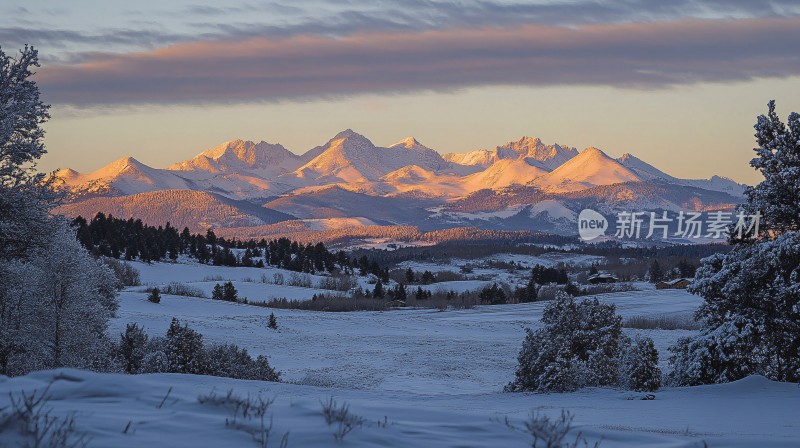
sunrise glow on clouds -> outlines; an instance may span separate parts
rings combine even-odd
[[[783,87],[800,73],[800,12],[793,2],[655,2],[512,2],[496,1],[420,2],[303,3],[249,2],[221,7],[211,4],[177,3],[167,6],[148,1],[137,7],[113,7],[93,2],[34,2],[5,7],[0,20],[0,45],[7,52],[28,42],[39,48],[44,63],[37,76],[45,98],[65,120],[49,124],[50,167],[65,165],[54,149],[60,146],[91,168],[91,152],[134,154],[161,165],[235,137],[281,142],[299,153],[328,139],[332,129],[352,127],[372,138],[391,140],[411,133],[439,151],[461,151],[498,144],[523,134],[551,137],[567,144],[603,146],[611,155],[634,149],[654,162],[669,160],[665,150],[697,154],[698,148],[714,157],[736,160],[722,173],[751,181],[746,165],[752,141],[749,125],[771,97],[794,111],[800,95]],[[729,97],[704,109],[695,103],[713,91],[740,94],[742,110],[731,110]],[[629,110],[597,114],[598,106],[584,107],[583,101],[625,104]],[[705,123],[709,134],[686,135],[690,113]],[[101,119],[106,137],[121,136],[113,145],[80,135],[92,135]],[[478,103],[493,91],[489,104],[501,109],[489,115]],[[660,114],[637,124],[628,120],[655,110]],[[139,128],[137,142],[127,139],[131,125]],[[268,125],[252,122],[253,113],[261,115]],[[702,168],[676,166],[702,176]],[[570,115],[561,125],[551,115]],[[665,141],[664,128],[670,128],[674,140]],[[348,110],[332,118],[331,107]],[[472,121],[486,123],[483,128],[463,125]],[[384,104],[383,112],[364,104]],[[406,103],[403,98],[413,98],[418,110]]]

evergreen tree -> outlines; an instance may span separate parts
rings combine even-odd
[[[217,283],[213,288],[211,298],[215,300],[224,300],[224,293],[223,288],[221,284]]]
[[[270,313],[268,320],[268,328],[273,329],[278,329],[277,320],[275,316],[274,313]]]
[[[384,296],[384,290],[382,281],[379,279],[376,283],[372,294],[374,298],[383,298]]]
[[[608,386],[616,383],[621,343],[621,317],[616,314],[614,305],[601,304],[597,299],[585,299],[579,302],[564,293],[559,293],[558,297],[546,306],[541,320],[543,327],[536,331],[526,329],[526,337],[518,357],[518,367],[515,373],[515,380],[506,387],[506,391],[550,391],[563,392],[589,386]]]
[[[222,296],[223,300],[233,302],[238,302],[238,293],[232,282],[230,281],[224,283],[222,288],[223,290]]]
[[[502,288],[498,287],[497,283],[495,283],[490,287],[486,287],[479,293],[479,297],[482,303],[493,304],[502,304],[506,303],[506,297],[505,293]]]
[[[397,287],[395,291],[394,298],[396,300],[404,301],[407,300],[407,292],[405,287],[401,282]]]
[[[130,374],[134,374],[139,372],[142,366],[144,358],[147,353],[147,347],[148,337],[144,330],[136,324],[128,323],[125,332],[120,334],[119,351],[125,372]]]
[[[432,272],[431,272],[427,270],[422,274],[421,281],[422,283],[427,285],[432,283],[435,282],[435,278]]]
[[[177,319],[173,318],[167,333],[164,344],[164,351],[167,360],[169,372],[176,373],[203,374],[206,370],[206,362],[204,354],[202,335],[189,328],[187,324],[181,325]]]
[[[777,381],[800,382],[800,294],[797,287],[800,276],[800,160],[800,113],[790,113],[787,127],[776,115],[774,102],[770,101],[768,114],[760,116],[756,125],[757,155],[750,163],[764,175],[764,181],[745,191],[747,201],[742,207],[745,214],[762,216],[756,239],[749,239],[739,236],[735,225],[731,234],[732,250],[725,254],[717,254],[704,259],[689,290],[705,299],[695,315],[704,324],[699,336],[679,340],[672,348],[670,380],[676,385],[691,385],[734,381],[749,375],[758,374]]]
[[[661,269],[660,265],[657,260],[653,260],[653,261],[647,273],[649,281],[652,283],[656,283],[663,280],[663,273]]]
[[[147,298],[147,300],[151,302],[156,304],[160,303],[161,297],[159,288],[155,287],[151,290],[151,291]]]
[[[536,301],[538,296],[538,288],[536,284],[535,280],[533,276],[531,276],[528,281],[525,287],[520,288],[516,291],[517,299],[520,303],[527,303]]]
[[[407,283],[411,284],[415,282],[415,274],[413,270],[409,267],[406,271],[405,276]]]
[[[637,337],[629,344],[622,359],[620,377],[622,384],[625,388],[637,391],[655,391],[660,387],[662,373],[658,366],[658,353],[654,345],[653,340],[648,337],[643,338]]]

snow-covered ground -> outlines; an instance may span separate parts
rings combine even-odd
[[[187,322],[210,342],[232,342],[248,349],[251,354],[266,354],[288,383],[270,383],[168,374],[128,376],[69,371],[35,373],[22,378],[0,379],[0,408],[8,402],[8,391],[41,388],[58,375],[50,389],[54,412],[77,411],[78,428],[90,433],[92,446],[256,446],[249,435],[224,426],[230,410],[198,403],[197,396],[213,391],[276,397],[270,410],[274,420],[272,446],[276,446],[284,432],[290,431],[289,446],[336,446],[330,430],[323,420],[320,402],[332,397],[351,405],[351,411],[367,420],[346,437],[342,446],[476,446],[497,447],[530,446],[530,437],[507,427],[503,421],[507,417],[518,427],[532,410],[556,416],[565,408],[574,414],[576,427],[593,443],[602,438],[601,447],[667,447],[736,446],[800,446],[800,424],[795,417],[800,404],[800,388],[755,377],[727,385],[664,389],[656,393],[656,400],[639,400],[642,394],[608,389],[589,389],[567,394],[503,394],[502,387],[512,379],[525,328],[537,326],[543,307],[542,303],[477,307],[469,310],[397,310],[382,312],[332,313],[270,309],[205,299],[164,295],[160,304],[148,303],[145,293],[130,290],[121,293],[118,317],[110,323],[113,335],[121,332],[127,323],[138,322],[152,335],[164,335],[172,316]],[[679,290],[645,290],[602,295],[601,300],[614,303],[622,316],[689,314],[700,304],[700,298]],[[143,282],[156,285],[176,281],[195,283],[213,275],[238,281],[258,277],[266,270],[185,265],[156,265],[141,268]],[[630,334],[642,331],[654,339],[665,369],[666,348],[691,331],[625,330]],[[267,315],[276,314],[279,330],[267,329]],[[157,408],[171,386],[172,390],[162,408]],[[130,421],[129,432],[121,434]]]

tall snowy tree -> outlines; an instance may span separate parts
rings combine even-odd
[[[0,49],[0,260],[12,257],[24,257],[30,248],[41,247],[47,242],[49,210],[57,197],[52,191],[52,181],[47,181],[44,175],[35,171],[36,161],[46,153],[43,142],[44,131],[40,126],[49,119],[48,108],[40,99],[38,87],[31,78],[34,74],[34,68],[39,66],[38,53],[34,48],[26,46],[16,58],[6,54]]]
[[[800,382],[800,233],[797,228],[800,217],[800,114],[791,113],[787,127],[775,114],[775,103],[770,101],[768,114],[760,116],[755,127],[758,147],[751,165],[763,173],[764,181],[746,191],[747,202],[741,207],[747,215],[762,215],[757,239],[739,239],[737,232],[732,232],[733,250],[726,254],[716,254],[706,259],[696,273],[696,280],[689,290],[703,297],[704,301],[697,313],[697,319],[703,322],[704,327],[698,337],[682,339],[673,347],[671,381],[679,386],[734,381],[753,374],[760,374],[774,380]]]

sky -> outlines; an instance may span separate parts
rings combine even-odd
[[[677,177],[704,178],[717,174],[753,184],[759,176],[748,164],[754,144],[752,124],[774,98],[783,117],[800,108],[800,3],[793,0],[672,0],[546,0],[525,2],[513,0],[229,1],[222,3],[191,0],[119,2],[14,0],[0,3],[0,49],[11,55],[27,43],[38,48],[41,64],[35,78],[52,109],[45,142],[49,151],[38,166],[43,171],[69,167],[86,173],[127,155],[155,167],[163,167],[235,138],[282,144],[297,154],[324,143],[341,130],[351,128],[383,146],[410,136],[443,153],[494,147],[525,135],[579,148],[596,146],[616,158],[628,152]]]

